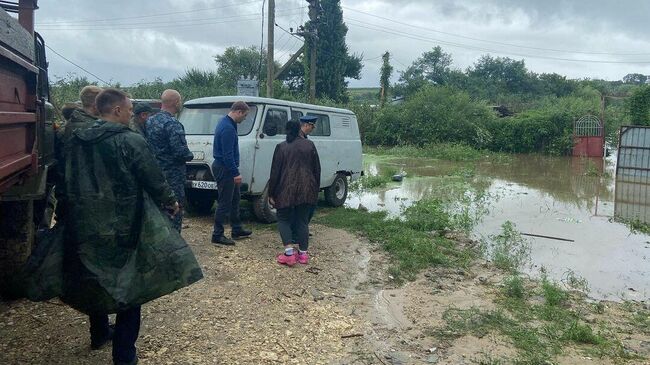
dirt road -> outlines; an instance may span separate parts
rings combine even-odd
[[[141,364],[477,364],[486,353],[513,357],[517,351],[504,339],[491,335],[480,338],[465,336],[451,342],[441,342],[431,330],[443,325],[442,312],[451,306],[462,308],[491,308],[501,275],[480,264],[468,271],[428,271],[417,280],[396,288],[386,273],[387,259],[382,250],[346,232],[317,225],[313,227],[312,260],[308,266],[282,267],[274,262],[280,247],[278,236],[271,226],[257,226],[253,238],[239,241],[236,247],[216,247],[210,243],[211,218],[189,218],[183,234],[194,251],[204,271],[205,279],[192,286],[145,305],[140,338],[137,344]],[[0,304],[0,364],[110,364],[110,347],[97,351],[90,351],[87,318],[57,301],[38,303],[20,301]],[[574,364],[608,364],[607,360],[584,360],[584,356],[570,353],[559,363]],[[642,344],[644,338],[631,338],[629,343]]]

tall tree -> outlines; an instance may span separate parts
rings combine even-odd
[[[217,75],[224,87],[231,91],[236,90],[237,81],[242,77],[256,79],[260,78],[260,81],[264,81],[267,77],[265,72],[260,73],[260,69],[265,70],[267,59],[267,55],[265,50],[262,51],[262,62],[260,66],[260,50],[254,46],[248,47],[227,47],[223,54],[215,55],[214,58],[217,65]]]
[[[631,120],[634,125],[650,125],[650,86],[642,86],[633,92],[630,98],[628,103],[629,107],[629,112]]]
[[[493,57],[489,55],[484,55],[475,63],[473,69],[468,70],[468,76],[482,84],[485,90],[491,91],[487,94],[491,99],[500,93],[525,93],[531,91],[531,78],[523,60],[518,61],[507,57]]]
[[[380,106],[384,106],[388,93],[390,78],[392,74],[393,68],[390,63],[390,54],[387,50],[382,56],[382,61],[383,61],[381,70],[380,81],[381,90],[380,93]]]
[[[452,56],[448,53],[444,52],[440,46],[436,46],[430,51],[423,53],[421,57],[414,61],[407,69],[402,72],[399,81],[398,89],[405,97],[416,92],[425,85],[443,85],[447,83],[451,72]]]
[[[636,73],[631,73],[623,77],[623,82],[632,84],[641,85],[646,83],[648,78],[648,76],[642,74]]]
[[[315,46],[317,51],[316,62],[316,96],[329,98],[336,101],[348,101],[346,78],[359,79],[362,67],[361,57],[349,54],[349,50],[345,40],[348,29],[343,21],[342,10],[339,0],[320,0],[321,12],[316,25],[310,21],[306,24],[305,29],[316,29],[318,38],[307,37],[304,61],[305,75],[309,75],[311,48]],[[306,84],[310,79],[306,77]],[[306,90],[310,89],[308,84]]]

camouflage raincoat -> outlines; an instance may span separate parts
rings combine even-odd
[[[202,273],[192,252],[183,239],[171,226],[158,207],[171,204],[176,200],[144,138],[124,125],[99,120],[93,128],[75,131],[73,137],[65,147],[65,177],[64,190],[66,201],[64,277],[63,301],[85,313],[115,313],[147,302],[194,283],[202,278]]]

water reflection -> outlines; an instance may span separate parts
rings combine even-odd
[[[503,162],[485,161],[477,163],[460,163],[423,159],[393,159],[385,160],[369,159],[366,170],[375,174],[403,169],[408,175],[400,185],[396,183],[380,191],[360,192],[353,193],[346,205],[356,208],[361,204],[370,211],[385,210],[392,216],[398,216],[404,208],[425,197],[434,196],[439,198],[454,193],[441,182],[456,179],[469,183],[477,192],[484,192],[490,195],[489,212],[475,228],[473,234],[479,238],[499,233],[501,225],[508,220],[512,221],[521,232],[575,240],[571,242],[529,237],[532,264],[525,271],[537,276],[542,265],[553,279],[560,280],[570,269],[590,282],[592,297],[600,299],[650,299],[650,283],[648,279],[650,247],[649,236],[631,233],[628,227],[611,219],[614,214],[614,179],[615,157],[608,160],[565,157],[515,156]]]

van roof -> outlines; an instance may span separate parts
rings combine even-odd
[[[243,101],[247,103],[258,104],[266,104],[282,106],[287,106],[299,108],[314,109],[345,114],[355,114],[351,111],[346,109],[322,106],[313,104],[302,103],[269,98],[246,96],[217,96],[213,97],[206,97],[189,100],[184,103],[185,106],[192,105],[227,103],[233,103],[237,101]]]

